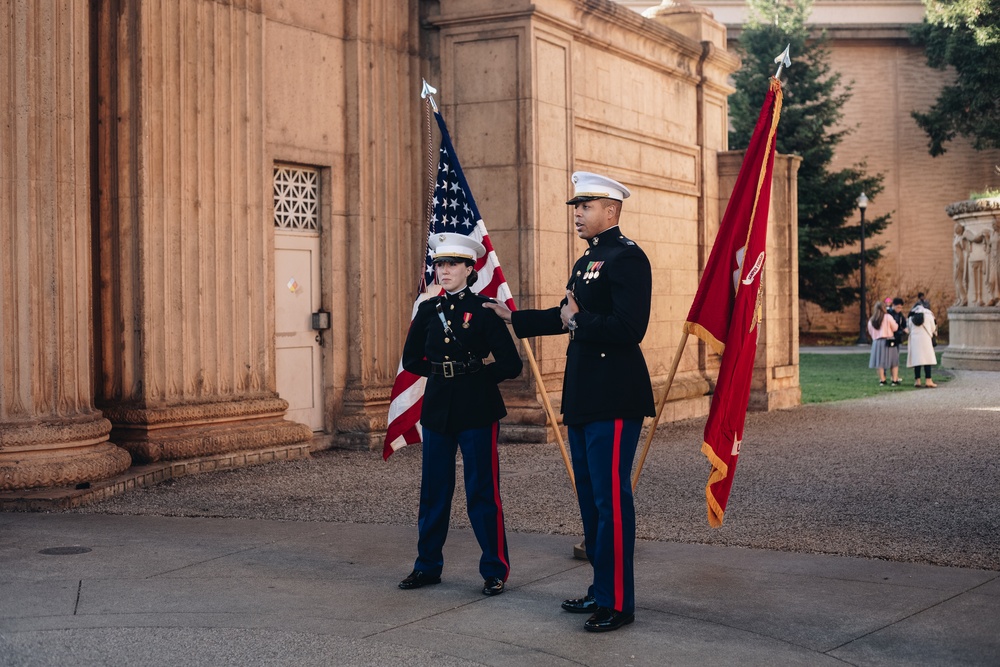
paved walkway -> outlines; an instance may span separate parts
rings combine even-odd
[[[557,455],[547,446],[507,448],[503,453],[513,569],[507,593],[492,599],[480,594],[477,545],[469,529],[453,528],[444,552],[448,563],[443,584],[413,592],[395,588],[414,558],[418,451],[398,453],[388,464],[363,452],[333,452],[307,460],[197,476],[130,493],[74,513],[0,513],[0,666],[504,665],[1000,665],[1000,519],[995,445],[1000,407],[998,373],[962,372],[938,391],[904,389],[876,397],[750,416],[754,448],[740,470],[739,493],[725,531],[704,528],[704,460],[694,449],[702,422],[694,420],[665,429],[639,490],[644,539],[637,544],[637,619],[619,632],[595,636],[582,630],[583,617],[560,611],[559,601],[582,594],[590,579],[589,565],[570,558],[574,542],[575,523]],[[918,561],[970,565],[946,568]]]
[[[411,561],[416,529],[400,526],[199,518],[7,513],[0,516],[0,666],[73,665],[388,665],[439,666],[462,665],[1000,665],[1000,572],[715,546],[639,542],[636,567],[640,603],[635,624],[614,633],[596,636],[582,631],[583,616],[561,612],[559,600],[582,593],[589,581],[589,566],[571,558],[572,537],[511,533],[510,553],[520,565],[504,595],[490,599],[479,593],[478,549],[469,530],[453,530],[445,550],[450,566],[443,584],[409,592],[396,589],[401,564]],[[50,556],[46,550],[76,551],[79,546],[87,552]]]
[[[573,540],[565,536],[511,534],[511,557],[521,564],[506,594],[491,599],[479,594],[476,544],[469,531],[455,530],[448,542],[449,573],[443,584],[415,591],[398,591],[399,563],[411,560],[416,530],[407,527],[247,520],[59,514],[0,514],[0,665],[815,665],[995,665],[1000,663],[1000,574],[996,572],[733,548],[641,542],[637,554],[637,587],[641,592],[636,624],[615,633],[594,636],[581,630],[584,618],[559,611],[558,601],[586,589],[589,567],[569,557]],[[79,545],[90,551],[71,555],[46,555],[45,550]]]

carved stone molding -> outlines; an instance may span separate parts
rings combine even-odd
[[[345,405],[345,410],[337,420],[336,432],[334,436],[334,442],[336,446],[350,449],[366,449],[374,451],[381,450],[387,426],[388,399],[384,402],[353,406],[349,409]]]
[[[123,472],[130,466],[131,459],[126,451],[110,443],[106,442],[82,451],[72,450],[49,451],[37,456],[21,457],[0,453],[0,491],[78,485],[108,478]]]
[[[366,449],[380,452],[388,424],[388,410],[391,394],[391,383],[384,381],[368,385],[355,384],[347,388],[344,393],[343,408],[336,420],[336,429],[333,439],[336,446],[351,449]]]
[[[344,399],[345,405],[352,403],[361,404],[375,402],[387,401],[391,398],[392,381],[387,382],[383,381],[377,384],[363,385],[354,385],[345,389],[344,394]]]
[[[107,440],[112,424],[106,419],[102,418],[99,412],[93,410],[87,413],[55,420],[44,420],[36,419],[0,422],[0,453],[14,451],[25,451],[47,447],[65,448],[79,446],[84,443],[96,444]]]
[[[241,450],[252,450],[306,441],[312,438],[311,430],[305,425],[282,419],[288,403],[280,398],[246,399],[219,403],[186,405],[148,409],[138,409],[116,406],[104,411],[113,424],[112,437],[115,442],[129,451],[137,463],[150,463],[162,460],[174,460]]]
[[[103,409],[104,414],[117,428],[137,423],[149,428],[179,425],[183,426],[257,418],[283,416],[288,407],[287,401],[277,397],[258,399],[240,399],[231,401],[200,404],[186,404],[155,408],[138,408],[125,405],[113,405]]]
[[[137,463],[151,463],[159,461],[179,460],[237,451],[256,450],[304,442],[310,439],[312,434],[307,426],[286,420],[247,421],[232,425],[207,427],[181,427],[159,430],[145,431],[134,429],[113,432],[119,445],[129,450]]]
[[[0,491],[56,486],[68,486],[97,481],[120,473],[129,467],[131,461],[128,452],[107,441],[112,425],[95,412],[60,421],[28,421],[0,424]]]
[[[966,200],[953,203],[947,206],[945,210],[948,215],[953,218],[960,215],[973,214],[988,211],[1000,211],[1000,198],[983,198],[985,199]]]

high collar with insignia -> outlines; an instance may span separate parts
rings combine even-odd
[[[601,232],[588,240],[589,247],[594,247],[599,245],[601,239],[604,238],[606,243],[613,238],[622,236],[618,224],[608,229]]]

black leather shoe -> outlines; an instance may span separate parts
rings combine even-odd
[[[634,613],[626,613],[605,607],[599,607],[595,613],[585,622],[584,629],[591,632],[605,632],[617,630],[625,625],[631,624],[634,620]]]
[[[429,585],[441,583],[440,575],[431,575],[423,571],[413,570],[405,579],[398,583],[398,587],[405,590],[414,589]]]
[[[562,602],[562,608],[567,611],[573,613],[593,613],[597,611],[599,607],[594,597],[590,595],[577,599],[569,599]]]
[[[504,581],[497,577],[490,577],[485,580],[482,592],[485,595],[494,596],[503,593],[505,589],[505,585]]]

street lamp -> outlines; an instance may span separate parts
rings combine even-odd
[[[864,192],[857,198],[857,204],[860,211],[861,224],[860,229],[861,233],[860,238],[860,295],[859,318],[859,335],[857,345],[867,345],[866,291],[865,264],[865,214],[868,203],[868,198]]]

